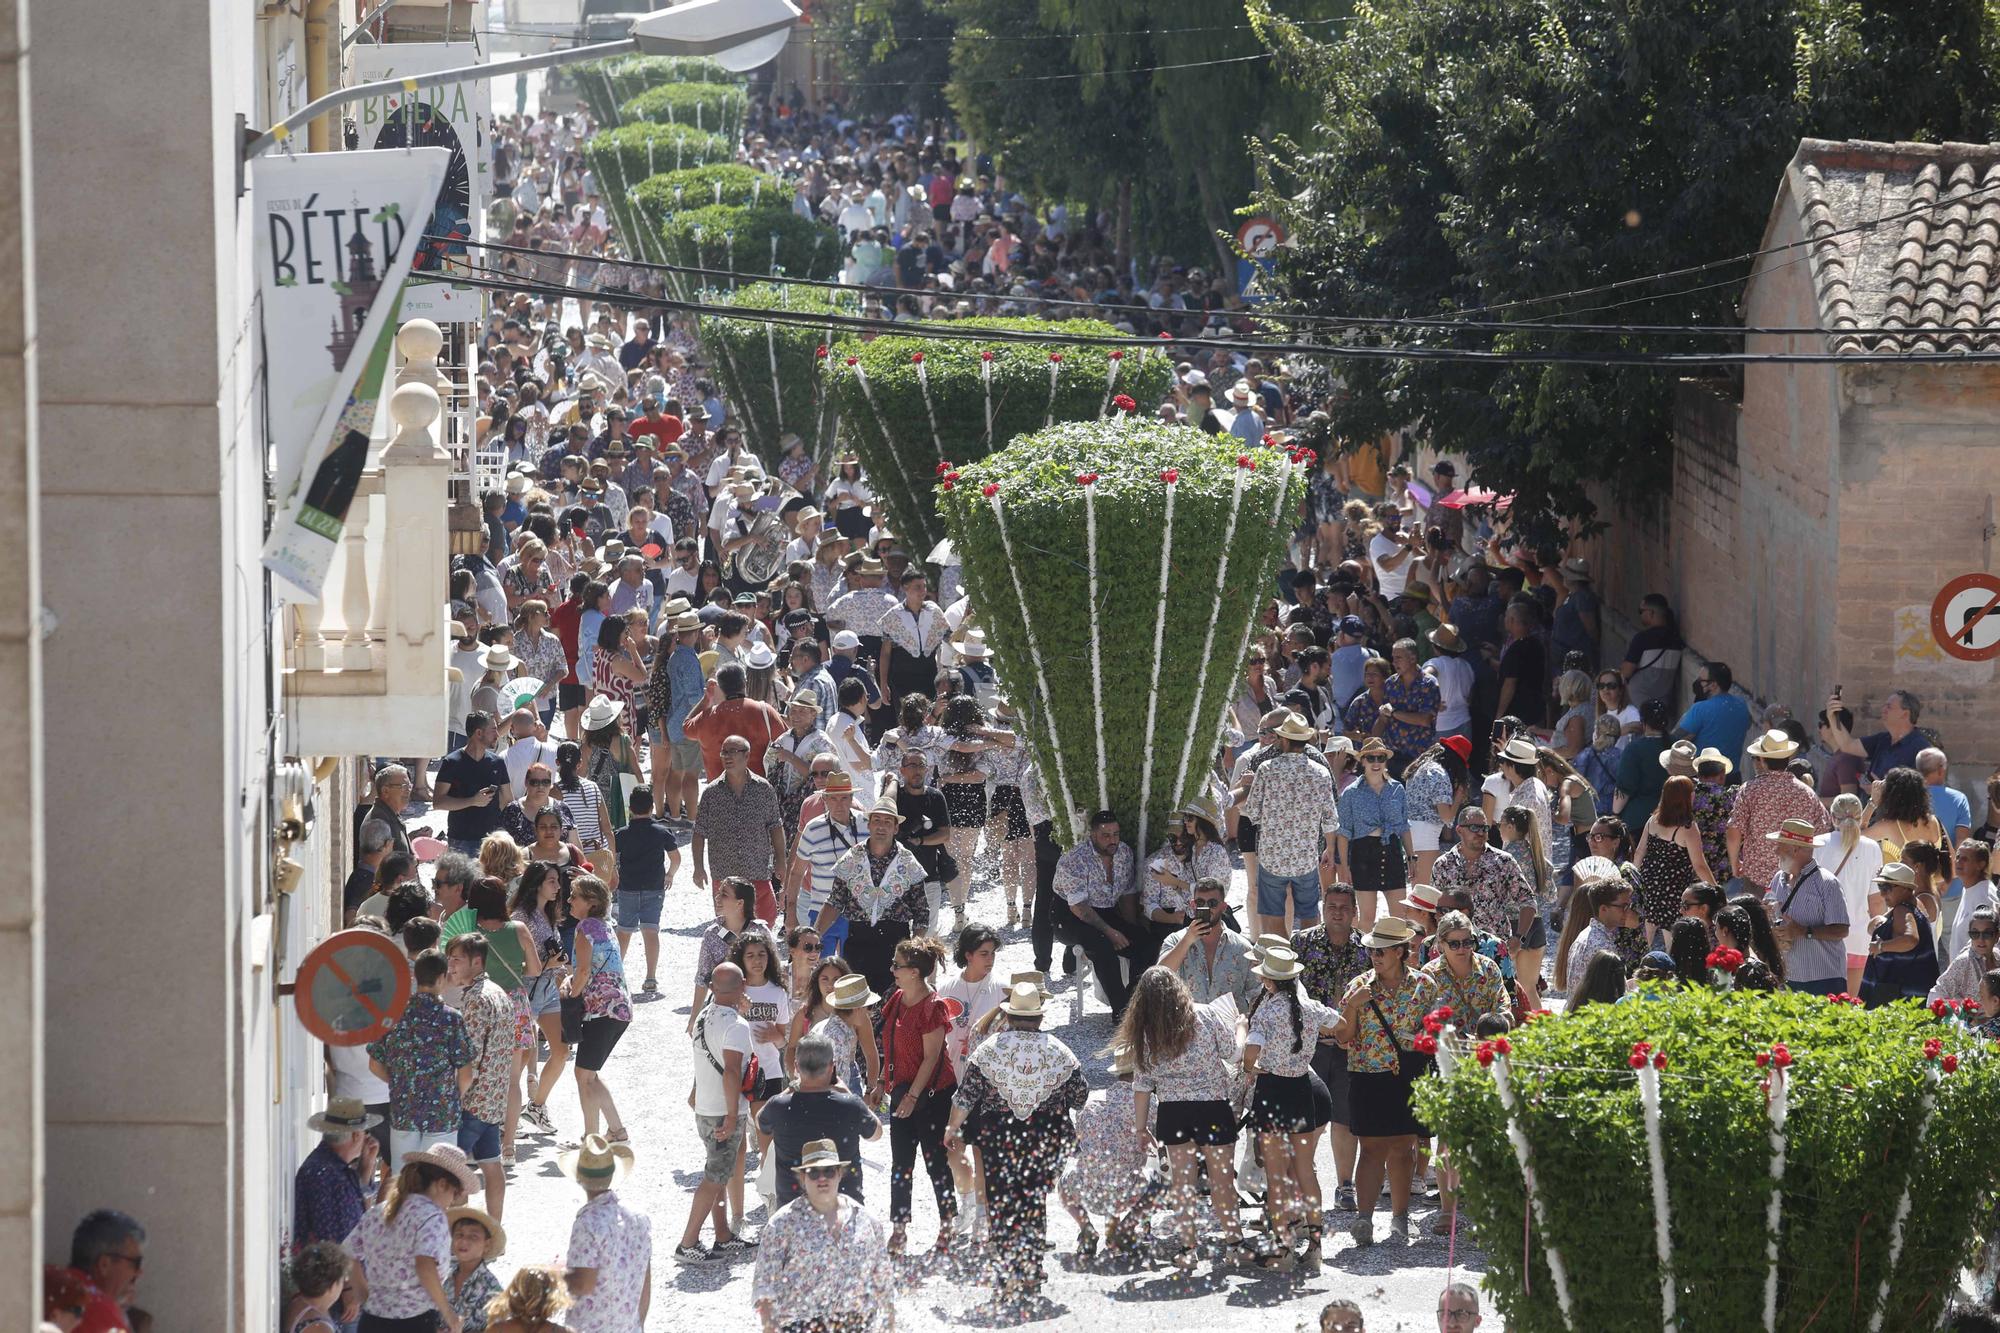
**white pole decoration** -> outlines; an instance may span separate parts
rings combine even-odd
[[[761,193],[761,183],[764,175],[760,174],[753,179],[753,190],[752,207],[757,206]]]
[[[1109,353],[1106,386],[1100,407],[1099,420],[1104,419],[1108,413],[1122,362],[1122,352],[1114,349]]]
[[[1098,567],[1096,529],[1094,511],[1094,490],[1099,474],[1087,471],[1076,478],[1084,488],[1087,532],[1087,549],[1093,706],[1097,760],[1098,809],[1108,809],[1108,780],[1103,718],[1101,666],[1101,626],[1098,611]],[[1054,365],[1059,363],[1052,359],[1052,384]]]
[[[1162,552],[1158,579],[1156,620],[1148,700],[1138,839],[1137,846],[1147,848],[1148,813],[1152,777],[1160,668],[1163,651],[1164,626],[1168,608],[1168,588],[1173,536],[1174,509],[1178,477],[1177,470],[1169,468],[1160,473],[1166,495]],[[1169,799],[1178,800],[1177,790]],[[1112,361],[1113,375],[1118,362]]]
[[[773,402],[777,428],[782,431],[784,427],[782,411],[782,398],[779,380],[779,372],[775,352],[775,325],[767,322],[765,326],[773,396]]]
[[[985,438],[987,449],[991,451],[993,432],[993,409],[991,384],[994,354],[990,349],[981,352],[981,378],[984,392]]]
[[[685,135],[679,135],[675,139],[676,155],[675,165],[677,171],[684,166],[684,155]]]
[[[1052,426],[1058,379],[1062,358],[1061,353],[1050,353],[1049,358],[1049,398],[1045,421],[1044,430]]]
[[[1770,1123],[1771,1165],[1771,1191],[1767,1206],[1766,1275],[1763,1312],[1766,1333],[1776,1333],[1778,1286],[1783,1190],[1787,1143],[1786,1122],[1788,1115],[1788,1074],[1789,1054],[1781,1042],[1773,1049],[1772,1058],[1776,1066],[1771,1071],[1768,1087],[1767,1112]]]
[[[923,352],[912,353],[911,359],[914,364],[935,445],[940,461],[946,459],[928,385],[928,375]]]
[[[775,273],[777,269],[777,257],[779,238],[775,230],[770,238],[770,251],[767,271]]]
[[[1021,613],[1024,630],[1048,728],[1050,746],[1055,760],[1056,776],[1061,798],[1049,802],[1054,819],[1068,825],[1073,817],[1062,756],[1063,752],[1057,732],[1051,694],[1045,673],[1039,645],[1031,624],[1027,600],[1020,576],[1020,567],[1014,557],[996,484],[988,483],[982,491],[991,506]],[[1059,829],[1070,842],[1076,837],[1074,827]]]
[[[714,203],[718,205],[722,203],[723,186],[721,180],[715,180],[713,184]]]
[[[1529,1144],[1518,1120],[1516,1099],[1511,1085],[1509,1056],[1500,1054],[1495,1056],[1491,1066],[1497,1090],[1506,1118],[1506,1133],[1523,1175],[1524,1191],[1537,1226],[1542,1229],[1545,1256],[1555,1285],[1557,1302],[1565,1327],[1574,1324],[1565,1264],[1547,1231],[1546,1208],[1539,1192]]]
[[[733,229],[725,230],[725,266],[728,270],[730,275],[730,291],[734,291],[736,286],[733,250]]]
[[[1879,1333],[1887,1314],[1887,1302],[1905,1238],[1905,1226],[1912,1207],[1911,1179],[1906,1179],[1891,1225],[1885,1268],[1869,1323],[1869,1333]],[[1920,1157],[1925,1139],[1934,1116],[1939,1075],[1935,1052],[1938,1043],[1934,1041],[1926,1044],[1925,1088],[1919,1109],[1917,1127],[1912,1155],[1913,1163]]]
[[[1198,679],[1173,789],[1177,795],[1183,789],[1191,757],[1193,740],[1201,715],[1203,688],[1227,580],[1234,537],[1240,514],[1242,498],[1249,472],[1254,471],[1254,461],[1245,455],[1239,457],[1235,472],[1230,510],[1223,537],[1223,555],[1218,567],[1215,591],[1201,652],[1197,660],[1197,670],[1205,674]]]
[[[1659,1076],[1665,1056],[1656,1052],[1652,1058],[1638,1066],[1637,1075],[1648,1153],[1655,1227],[1656,1250],[1660,1266],[1660,1290],[1663,1307],[1663,1327],[1667,1333],[1673,1333],[1677,1326],[1675,1281],[1672,1266],[1672,1248],[1670,1230],[1670,1209],[1661,1128]]]

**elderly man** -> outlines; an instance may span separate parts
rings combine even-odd
[[[1931,810],[1952,846],[1956,846],[1971,836],[1971,811],[1968,799],[1948,784],[1948,758],[1945,752],[1935,747],[1926,747],[1916,754],[1914,766],[1925,781]]]
[[[1437,1311],[1437,1325],[1440,1333],[1463,1333],[1478,1326],[1483,1322],[1477,1290],[1469,1284],[1455,1281],[1443,1289],[1438,1300]]]
[[[382,820],[370,819],[363,822],[357,840],[357,862],[343,888],[343,913],[346,924],[351,924],[362,903],[375,892],[379,866],[392,849],[392,829]]]
[[[1288,710],[1269,739],[1277,752],[1255,768],[1242,807],[1242,816],[1257,825],[1255,908],[1259,933],[1285,933],[1288,904],[1297,928],[1309,927],[1319,919],[1322,869],[1330,870],[1339,823],[1329,771],[1304,751],[1316,734],[1304,718]]]
[[[746,698],[747,674],[742,664],[731,661],[717,668],[714,679],[705,685],[701,699],[686,716],[681,725],[684,736],[701,744],[708,773],[719,774],[723,769],[721,750],[726,737],[741,737],[750,747],[749,767],[752,772],[763,772],[766,748],[786,730],[785,719],[769,703]],[[731,613],[737,623],[747,618]]]
[[[767,746],[764,758],[764,773],[778,794],[787,847],[796,839],[800,826],[802,806],[812,791],[812,761],[820,755],[832,755],[832,744],[825,731],[819,728],[820,706],[818,695],[809,690],[798,690],[790,700],[785,711],[787,730]]]
[[[368,1113],[361,1100],[348,1096],[330,1096],[325,1110],[308,1117],[308,1126],[322,1137],[294,1174],[293,1251],[318,1241],[342,1242],[351,1233],[372,1200],[380,1148],[377,1139],[366,1132],[383,1122],[381,1116]]]
[[[557,764],[557,745],[548,739],[547,730],[532,709],[518,708],[509,714],[502,757],[507,769],[510,788],[518,797],[527,794],[527,771],[531,765],[541,763],[553,772]]]
[[[811,1140],[831,1140],[848,1160],[858,1160],[860,1141],[880,1139],[883,1124],[857,1094],[836,1087],[835,1053],[831,1040],[818,1034],[801,1038],[796,1049],[797,1086],[767,1102],[757,1117],[759,1130],[776,1141],[779,1205],[787,1204],[800,1196],[801,1189],[793,1173]],[[850,1173],[841,1184],[842,1191],[859,1203],[863,1197],[860,1173]]]
[[[565,1283],[574,1301],[563,1320],[572,1333],[628,1333],[643,1326],[650,1306],[652,1246],[648,1214],[625,1206],[614,1188],[628,1173],[636,1156],[626,1143],[611,1143],[592,1133],[576,1148],[558,1157],[559,1168],[582,1188],[586,1198],[573,1221],[565,1263]]]
[[[389,826],[392,850],[405,853],[410,852],[409,835],[403,821],[403,812],[411,806],[413,788],[410,770],[402,764],[389,764],[376,771],[373,782],[375,799],[364,814],[363,822],[378,820]]]
[[[815,923],[832,889],[834,866],[847,851],[867,839],[867,821],[854,811],[854,782],[846,772],[832,771],[820,782],[825,812],[806,821],[800,831],[787,876],[784,915],[788,923]],[[822,956],[833,956],[846,936],[846,921],[843,916],[821,935]]]
[[[1779,868],[1768,883],[1766,902],[1779,943],[1786,949],[1786,978],[1789,989],[1822,996],[1842,992],[1846,982],[1846,943],[1849,933],[1849,918],[1844,893],[1838,880],[1818,863],[1815,853],[1816,826],[1803,820],[1787,819],[1764,838],[1775,848]]]
[[[655,597],[652,585],[646,578],[645,558],[639,551],[628,549],[619,556],[616,569],[616,579],[611,586],[611,605],[613,614],[622,614],[636,609],[646,613],[648,624],[652,622]]]
[[[1132,847],[1121,842],[1118,817],[1107,809],[1090,816],[1087,840],[1058,859],[1052,888],[1063,906],[1057,917],[1056,934],[1082,950],[1089,959],[1116,1017],[1122,1016],[1131,989],[1123,968],[1126,960],[1140,958],[1137,926],[1132,923],[1127,901],[1138,893]]]
[[[131,1329],[126,1313],[143,1268],[146,1230],[133,1216],[111,1209],[98,1209],[84,1216],[75,1227],[71,1241],[70,1274],[87,1286],[89,1296],[82,1319],[74,1328],[94,1333]]]
[[[1771,837],[1786,820],[1802,820],[1817,833],[1832,831],[1832,821],[1814,790],[1789,772],[1789,763],[1799,746],[1786,732],[1772,729],[1749,743],[1746,752],[1756,766],[1756,774],[1737,791],[1725,833],[1729,864],[1736,870],[1730,888],[1763,894],[1778,869],[1778,857]]]
[[[1226,907],[1227,883],[1216,877],[1202,877],[1192,885],[1190,924],[1164,938],[1159,965],[1178,973],[1197,1004],[1206,1004],[1225,994],[1234,996],[1239,1012],[1247,1013],[1263,983],[1250,969],[1250,942],[1222,921],[1222,914]]]
[[[706,890],[711,882],[734,876],[750,881],[756,889],[756,915],[769,926],[776,923],[778,913],[773,881],[781,877],[787,860],[784,826],[779,798],[771,783],[751,772],[751,745],[742,735],[725,736],[719,751],[723,775],[702,788],[692,836],[692,875],[695,886]]]
[[[896,1281],[882,1224],[845,1193],[844,1180],[855,1172],[853,1157],[846,1158],[831,1139],[808,1141],[794,1170],[800,1194],[776,1213],[761,1235],[751,1294],[766,1333],[781,1329],[859,1330],[877,1328],[893,1333]]]
[[[1926,738],[1915,728],[1923,704],[1912,691],[1900,688],[1888,692],[1881,705],[1880,718],[1885,730],[1858,738],[1841,725],[1837,713],[1847,706],[1837,693],[1826,703],[1828,744],[1838,752],[1865,757],[1867,761],[1866,776],[1871,781],[1882,777],[1894,767],[1916,767],[1917,754],[1926,746]]]

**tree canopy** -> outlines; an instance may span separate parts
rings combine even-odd
[[[1366,6],[1330,41],[1273,13],[1267,0],[1248,2],[1283,71],[1316,97],[1319,117],[1310,134],[1272,137],[1260,147],[1261,201],[1291,232],[1269,285],[1284,308],[1317,315],[1504,320],[1525,326],[1493,333],[1446,327],[1339,335],[1343,339],[1491,349],[1734,350],[1726,340],[1527,331],[1531,322],[1730,325],[1747,264],[1560,301],[1543,297],[1711,261],[1757,248],[1781,172],[1801,137],[1983,141],[1991,127],[1991,34],[1982,0],[1626,0],[1446,0]],[[1349,440],[1418,425],[1438,448],[1469,456],[1479,481],[1518,493],[1516,518],[1541,526],[1591,515],[1593,483],[1636,494],[1664,483],[1674,376],[1656,369],[1346,359],[1335,428]]]

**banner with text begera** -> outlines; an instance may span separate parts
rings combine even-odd
[[[367,421],[363,420],[358,461],[348,437],[357,402],[373,412],[388,344],[398,323],[402,288],[423,233],[423,221],[450,164],[444,148],[263,156],[252,167],[255,244],[265,354],[267,414],[278,517],[264,549],[263,563],[282,583],[280,601],[317,600],[366,458]],[[373,383],[361,386],[366,370]]]

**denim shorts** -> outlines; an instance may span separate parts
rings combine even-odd
[[[665,894],[664,890],[621,890],[614,894],[615,914],[615,927],[622,930],[643,929],[656,931],[660,924]]]
[[[462,1110],[460,1126],[457,1132],[457,1144],[471,1163],[497,1162],[501,1159],[502,1137],[500,1124],[480,1119]]]
[[[527,1000],[531,1014],[538,1018],[542,1015],[559,1011],[561,998],[561,982],[553,973],[545,972],[527,982]]]
[[[1321,893],[1317,869],[1304,875],[1278,877],[1259,867],[1257,877],[1257,913],[1267,916],[1283,916],[1288,894],[1297,917],[1311,918],[1319,916]]]

